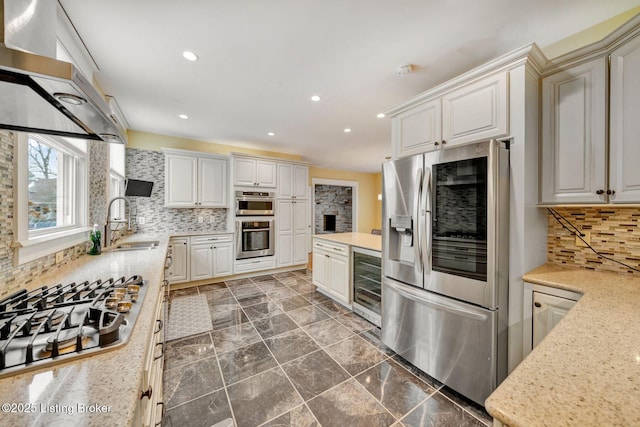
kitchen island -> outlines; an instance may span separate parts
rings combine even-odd
[[[141,275],[146,282],[147,291],[143,299],[135,303],[142,305],[128,340],[124,345],[118,345],[104,352],[90,354],[51,366],[13,375],[0,379],[0,401],[2,405],[1,424],[15,426],[73,425],[84,426],[126,426],[134,424],[140,396],[145,359],[150,340],[158,328],[156,320],[156,309],[162,297],[162,284],[168,236],[146,235],[129,236],[125,241],[146,240],[159,240],[159,245],[154,249],[115,252],[107,251],[98,256],[85,255],[54,270],[23,286],[29,290],[45,285],[52,286],[59,284]]]
[[[547,263],[525,275],[523,281],[581,293],[582,297],[566,316],[505,380],[486,401],[486,409],[494,417],[496,425],[517,426],[640,426],[640,317],[640,279],[638,275],[595,272],[583,269],[571,269]]]

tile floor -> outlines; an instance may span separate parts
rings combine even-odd
[[[484,410],[413,367],[381,343],[378,328],[316,291],[309,272],[302,270],[208,285],[171,292],[171,298],[198,293],[206,296],[211,314],[213,331],[167,342],[165,355],[164,400],[166,405],[165,426],[210,426],[231,417],[237,426],[452,426],[479,427],[491,425],[491,418]]]

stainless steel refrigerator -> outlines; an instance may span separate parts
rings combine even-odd
[[[490,141],[461,147],[455,147],[383,163],[383,246],[382,339],[385,344],[424,372],[481,405],[507,374],[508,277],[509,185],[509,151],[507,142]]]

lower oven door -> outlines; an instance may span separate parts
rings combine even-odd
[[[498,312],[455,300],[384,278],[383,287],[382,342],[402,357],[429,375],[481,405],[497,386],[497,364],[498,360],[497,329]]]
[[[272,219],[267,220],[263,219],[257,220],[239,220],[236,225],[237,235],[237,250],[236,259],[243,259],[257,257],[274,255],[275,227],[275,221]]]

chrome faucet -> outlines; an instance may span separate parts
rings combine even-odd
[[[111,225],[113,223],[127,223],[127,230],[131,230],[131,226],[130,213],[131,208],[129,200],[126,197],[120,196],[112,198],[109,203],[104,235],[104,243],[105,247],[112,245],[113,241]],[[126,220],[111,219],[111,210],[112,204],[117,200],[124,200],[126,204],[129,209],[129,214],[124,213],[126,216]]]

